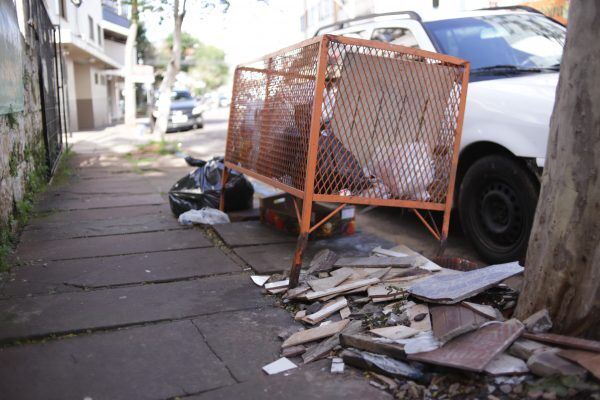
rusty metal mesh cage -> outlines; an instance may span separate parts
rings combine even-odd
[[[314,200],[349,203],[403,205],[440,210],[445,208],[456,167],[455,153],[460,135],[459,124],[468,72],[466,62],[447,56],[371,41],[327,35],[282,51],[254,63],[236,68],[225,160],[233,167],[268,181],[300,197],[309,189],[314,193]],[[313,151],[314,170],[307,161],[311,155]],[[305,187],[305,182],[313,182],[312,188]],[[311,138],[316,145],[310,146]]]

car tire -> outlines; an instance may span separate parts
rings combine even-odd
[[[531,172],[517,160],[503,155],[491,155],[482,158],[474,163],[467,171],[460,185],[458,204],[461,225],[465,234],[485,261],[492,263],[500,263],[524,259],[534,217],[539,191],[539,184]]]

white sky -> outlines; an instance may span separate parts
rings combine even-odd
[[[188,0],[188,6],[182,29],[198,38],[202,42],[222,48],[226,53],[226,60],[229,64],[233,65],[252,60],[266,54],[299,41],[303,38],[300,28],[300,11],[303,4],[303,0],[269,0],[268,7],[264,2],[255,0],[230,0],[231,6],[225,15],[218,10],[208,13],[200,8],[200,0]],[[173,26],[172,17],[159,24],[160,17],[155,13],[147,13],[143,16],[147,29],[147,35],[150,41],[156,43],[161,41],[172,32]]]

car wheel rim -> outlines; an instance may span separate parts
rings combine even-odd
[[[524,209],[520,203],[519,198],[511,186],[503,182],[496,181],[490,183],[484,187],[480,194],[479,200],[476,209],[478,213],[477,217],[480,236],[487,246],[496,250],[500,250],[509,251],[517,245],[522,239],[524,233],[525,217],[523,213]]]

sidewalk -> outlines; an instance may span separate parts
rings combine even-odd
[[[157,164],[136,174],[121,154],[97,153],[106,149],[92,147],[68,160],[73,171],[67,183],[50,188],[38,203],[36,215],[25,229],[16,252],[19,261],[9,281],[0,286],[0,397],[13,400],[22,399],[259,399],[365,399],[391,398],[388,394],[370,386],[358,370],[350,370],[342,375],[330,375],[328,360],[305,365],[286,375],[266,376],[260,367],[279,358],[280,344],[277,333],[295,324],[287,311],[277,307],[249,279],[250,272],[243,260],[198,229],[185,229],[171,216],[165,194],[173,180],[190,170],[182,164]]]

